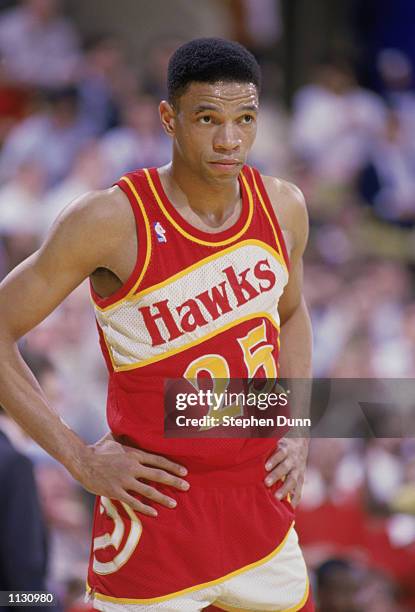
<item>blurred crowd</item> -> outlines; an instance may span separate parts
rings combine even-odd
[[[273,86],[264,91],[257,141],[249,161],[263,172],[293,181],[304,191],[309,209],[311,228],[305,268],[305,291],[312,318],[315,340],[314,373],[315,377],[415,377],[415,70],[405,53],[397,49],[383,49],[376,58],[379,88],[377,93],[359,85],[352,61],[338,54],[329,55],[317,64],[309,82],[296,91],[289,111],[276,93],[281,85],[281,69],[270,51],[283,26],[274,13],[261,21],[252,2],[246,1],[245,19],[234,25],[240,39],[257,53]],[[98,33],[83,40],[80,28],[66,16],[59,0],[26,0],[19,3],[0,1],[0,277],[37,249],[60,210],[84,192],[108,187],[124,173],[140,166],[159,166],[170,160],[170,142],[160,128],[157,107],[165,92],[165,70],[170,53],[180,41],[166,39],[149,49],[138,79],[136,62],[127,57],[123,41],[110,33]],[[415,609],[415,441],[390,438],[383,440],[312,440],[304,497],[296,523],[313,576],[320,612],[404,612]],[[90,443],[105,433],[106,372],[99,350],[87,285],[79,287],[51,316],[22,340],[21,348],[51,402],[65,421]],[[91,497],[80,489],[60,466],[9,426],[11,436],[33,459],[49,536],[49,587],[60,594],[65,611],[81,608],[89,542]],[[263,1],[263,8],[271,11],[276,4]]]

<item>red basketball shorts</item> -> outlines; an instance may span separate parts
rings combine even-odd
[[[311,611],[308,602],[310,598],[307,572],[293,524],[293,512],[288,500],[279,501],[274,497],[275,487],[269,489],[264,485],[265,461],[261,459],[232,469],[204,472],[189,469],[188,480],[191,486],[189,491],[181,492],[163,487],[157,487],[177,499],[177,508],[171,509],[156,505],[159,515],[153,518],[136,513],[125,504],[105,498],[97,498],[95,509],[88,583],[89,598],[96,609],[111,612],[169,611],[196,612],[212,604],[223,610],[260,610]]]

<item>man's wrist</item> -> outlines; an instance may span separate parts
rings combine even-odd
[[[75,480],[82,483],[83,478],[85,475],[85,470],[89,463],[89,460],[94,451],[90,446],[86,445],[83,441],[78,438],[76,438],[75,444],[71,448],[70,454],[62,462],[63,464]]]

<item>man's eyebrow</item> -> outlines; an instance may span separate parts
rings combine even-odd
[[[216,105],[207,103],[203,103],[196,106],[193,112],[196,113],[207,111],[220,111],[220,110]],[[254,104],[245,104],[238,107],[238,110],[251,111],[255,112],[258,111],[258,106]]]
[[[254,104],[246,104],[241,106],[240,105],[239,109],[249,111],[258,111],[258,106]]]
[[[219,110],[218,107],[212,104],[205,103],[203,104],[199,104],[199,105],[195,107],[194,112],[196,113],[203,112],[208,110],[213,111],[217,111]]]

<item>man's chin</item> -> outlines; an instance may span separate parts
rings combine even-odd
[[[238,176],[242,168],[242,164],[228,164],[208,163],[209,173],[210,177],[222,181],[233,180]]]

